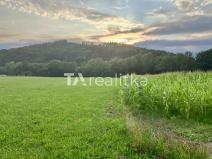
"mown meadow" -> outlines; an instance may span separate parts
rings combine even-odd
[[[123,119],[119,113],[113,101],[118,88],[112,87],[99,87],[95,86],[87,87],[80,85],[68,87],[66,83],[66,78],[50,78],[28,77],[1,77],[0,82],[0,158],[5,159],[54,159],[58,158],[60,159],[109,158],[120,158],[125,156],[129,158],[138,158],[138,154],[134,153],[130,146],[130,138]]]

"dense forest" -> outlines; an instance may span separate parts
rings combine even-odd
[[[175,54],[163,51],[156,50],[152,50],[121,44],[112,43],[102,44],[83,43],[81,44],[71,43],[65,40],[59,41],[50,43],[40,44],[13,49],[0,51],[0,74],[13,75],[38,76],[63,76],[67,72],[80,72],[87,76],[114,76],[115,73],[120,73],[124,74],[129,73],[144,74],[148,73],[155,74],[163,72],[205,70],[212,70],[212,49],[200,53],[194,58],[190,52]]]

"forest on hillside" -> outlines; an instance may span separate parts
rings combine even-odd
[[[80,72],[84,74],[84,76],[112,76],[116,73],[127,74],[125,73],[147,74],[147,73],[154,74],[165,72],[181,71],[208,70],[212,70],[212,49],[199,53],[195,58],[190,52],[175,54],[168,52],[157,50],[152,50],[126,45],[114,43],[100,44],[85,43],[79,44],[71,43],[64,40],[50,43],[40,44],[13,49],[0,51],[0,74],[13,75],[36,76],[62,76],[68,72]]]

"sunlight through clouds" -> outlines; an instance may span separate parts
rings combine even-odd
[[[101,0],[29,0],[0,0],[0,24],[4,29],[0,29],[0,41],[4,43],[9,42],[27,41],[42,41],[66,39],[81,42],[79,41],[104,42],[115,42],[133,45],[151,40],[175,40],[174,37],[181,37],[183,40],[189,37],[198,37],[193,35],[199,35],[200,40],[209,39],[212,32],[211,26],[212,16],[212,0],[197,0],[193,1],[187,0],[160,0],[156,1],[152,0],[147,1],[143,0],[107,0],[109,1]],[[11,20],[15,23],[11,25]],[[26,31],[22,29],[24,27]]]

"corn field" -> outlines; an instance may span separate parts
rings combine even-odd
[[[167,73],[159,75],[146,75],[148,82],[146,86],[141,85],[139,82],[139,76],[134,75],[133,78],[136,78],[138,82],[134,83],[127,82],[129,83],[123,87],[121,92],[121,96],[125,104],[136,110],[145,110],[150,112],[159,113],[168,117],[173,117],[173,116],[207,122],[212,122],[212,72],[180,72],[178,73]]]

